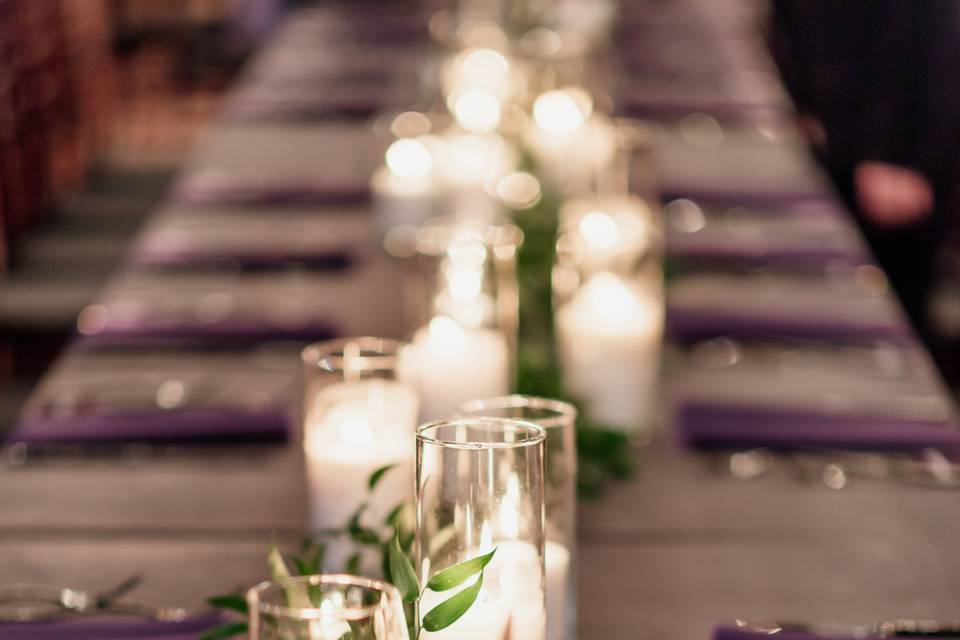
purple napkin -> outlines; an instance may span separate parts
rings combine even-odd
[[[313,252],[272,250],[259,252],[250,251],[223,253],[210,253],[191,248],[166,247],[159,245],[137,247],[129,256],[130,262],[133,266],[148,267],[215,267],[222,266],[226,263],[243,267],[268,267],[290,263],[294,263],[314,268],[336,270],[348,268],[356,262],[358,257],[354,251],[346,248],[334,249],[324,252]]]
[[[848,338],[887,340],[899,343],[913,342],[913,332],[909,326],[893,319],[876,318],[871,322],[852,321],[832,318],[818,318],[800,315],[777,315],[757,316],[705,309],[679,309],[668,305],[666,321],[667,334],[680,341],[687,342],[718,336],[727,336],[735,338],[784,337],[836,340]]]
[[[217,204],[252,205],[310,204],[321,205],[359,204],[367,202],[369,198],[369,188],[365,185],[323,184],[319,183],[303,184],[290,183],[260,187],[243,183],[220,180],[206,180],[199,176],[194,179],[184,180],[176,186],[171,197],[172,201],[182,204],[195,205]]]
[[[761,631],[751,631],[732,626],[719,626],[714,629],[712,640],[770,640],[771,634]],[[853,640],[853,636],[825,635],[820,635],[798,630],[785,630],[778,631],[773,637],[779,640]]]
[[[88,619],[54,622],[20,623],[0,623],[0,636],[5,640],[136,640],[140,639],[161,640],[195,640],[203,632],[227,620],[219,614],[208,614],[177,622],[163,622],[123,619]]]
[[[199,340],[221,344],[243,344],[285,340],[310,342],[330,339],[342,334],[330,321],[316,319],[300,324],[282,325],[262,322],[251,319],[230,319],[210,324],[187,320],[180,321],[160,320],[149,317],[138,317],[127,320],[108,323],[98,332],[87,336],[88,343],[95,344],[134,339],[171,341],[186,341]]]
[[[697,262],[725,262],[734,261],[739,263],[753,265],[813,266],[840,262],[852,265],[858,265],[869,261],[868,253],[855,248],[833,247],[780,247],[765,250],[761,253],[748,253],[740,250],[736,247],[693,246],[680,249],[671,245],[668,233],[666,250],[669,256]]]
[[[368,118],[380,110],[388,106],[389,101],[380,96],[364,96],[355,95],[339,98],[335,96],[310,101],[294,100],[267,100],[247,99],[232,101],[223,112],[223,116],[227,121],[240,122],[268,122],[272,121],[297,122],[315,121],[331,118],[358,119]]]
[[[76,413],[52,415],[38,413],[23,415],[7,439],[7,443],[54,443],[179,442],[199,442],[228,441],[235,442],[285,440],[289,421],[287,413],[277,408],[255,411],[207,408],[199,409],[166,410],[158,408],[154,410],[122,410],[112,413]]]
[[[741,448],[764,447],[782,448],[803,447],[837,448],[867,450],[914,450],[930,447],[945,449],[960,449],[960,428],[946,421],[909,420],[878,416],[854,415],[830,415],[815,411],[769,407],[729,405],[706,401],[691,401],[674,408],[674,424],[678,440],[688,446],[710,448]]]

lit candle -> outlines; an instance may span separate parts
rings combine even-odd
[[[454,129],[444,136],[443,159],[439,167],[440,173],[444,186],[455,199],[473,199],[478,198],[488,201],[494,200],[488,192],[489,185],[494,190],[501,179],[515,171],[518,160],[516,154],[502,137],[494,133],[476,134]]]
[[[492,96],[501,104],[505,103],[518,95],[523,90],[523,78],[518,67],[512,60],[502,53],[493,49],[477,47],[461,51],[444,62],[441,69],[441,83],[443,94],[449,98],[454,95],[465,91],[476,90],[482,91]]]
[[[663,326],[663,306],[661,297],[646,291],[606,270],[591,277],[557,313],[556,322],[558,347],[565,385],[572,394],[584,402],[585,411],[589,419],[607,427],[636,432],[652,428],[655,404],[655,388],[658,377],[660,348]]]
[[[335,383],[320,390],[306,413],[304,427],[304,441],[313,528],[318,529],[342,526],[359,505],[368,500],[367,480],[375,470],[389,464],[398,465],[369,498],[368,515],[372,521],[381,521],[394,507],[410,498],[413,490],[414,460],[414,433],[417,422],[418,400],[415,391],[403,383],[388,380],[370,379],[356,382]]]
[[[390,144],[385,155],[385,165],[377,170],[371,178],[371,189],[375,215],[380,232],[383,236],[392,228],[402,225],[417,226],[429,218],[439,213],[441,209],[441,192],[434,178],[434,159],[426,135],[419,138],[402,138]]]
[[[537,98],[533,107],[533,124],[526,130],[525,141],[536,160],[543,178],[555,189],[561,190],[571,183],[584,184],[609,167],[614,159],[616,149],[614,131],[606,117],[593,113],[592,99],[585,90],[576,88],[545,92]]]
[[[461,618],[447,629],[435,633],[423,632],[422,638],[436,640],[460,639],[481,640],[528,640],[546,637],[546,640],[565,640],[567,574],[569,570],[569,553],[561,544],[546,542],[544,557],[546,567],[545,580],[546,606],[544,610],[543,597],[544,591],[539,582],[542,573],[535,547],[529,543],[516,540],[506,540],[480,550],[469,557],[479,556],[496,547],[497,551],[484,571],[484,585],[474,606]],[[455,590],[441,593],[425,592],[421,605],[421,616],[426,614],[431,608],[472,584],[472,580]],[[510,635],[505,635],[509,627]]]
[[[448,316],[437,316],[415,334],[413,343],[405,348],[401,369],[404,379],[412,381],[420,395],[421,420],[426,421],[445,418],[455,415],[463,404],[472,398],[502,395],[508,392],[510,371],[508,343],[501,332],[488,329],[466,329]]]
[[[637,260],[653,248],[656,230],[652,221],[653,215],[648,205],[638,198],[617,196],[603,198],[573,199],[564,204],[560,211],[561,228],[568,240],[576,244],[569,249],[576,251],[581,268],[589,273],[612,268],[617,262],[625,260]]]

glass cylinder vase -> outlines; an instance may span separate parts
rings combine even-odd
[[[341,640],[345,638],[372,640],[409,640],[403,605],[400,595],[394,587],[384,582],[346,575],[313,575],[262,583],[247,591],[250,640]]]
[[[594,426],[629,433],[642,442],[652,437],[657,415],[656,393],[658,384],[664,317],[664,301],[660,230],[654,210],[646,201],[626,195],[570,200],[561,210],[561,224],[552,279],[557,347],[565,389],[580,402],[586,419]]]
[[[517,395],[469,401],[462,409],[463,415],[517,419],[541,426],[546,431],[545,452],[544,494],[545,504],[545,544],[547,640],[573,640],[576,636],[576,480],[577,459],[576,448],[576,408],[568,403],[551,399]]]
[[[508,394],[513,374],[518,318],[518,291],[516,273],[516,257],[523,235],[515,226],[465,223],[429,225],[421,231],[417,241],[418,265],[416,283],[419,292],[415,326],[419,327],[404,354],[404,374],[420,392],[422,421],[452,417],[468,399]]]
[[[499,418],[465,418],[425,424],[417,432],[417,532],[414,550],[421,584],[451,566],[495,551],[479,578],[483,582],[475,602],[462,617],[444,630],[423,632],[423,640],[546,640],[544,555],[544,429],[531,423]],[[419,614],[421,619],[457,591],[434,592],[427,589],[421,598]],[[472,579],[458,586],[461,591],[475,585]]]
[[[342,527],[361,504],[367,503],[363,518],[378,525],[394,507],[412,498],[414,470],[414,441],[419,403],[416,390],[398,379],[399,357],[404,344],[388,339],[369,337],[357,337],[311,344],[303,352],[304,376],[303,439],[312,527],[314,531]],[[369,495],[368,480],[375,471],[387,465],[395,465]]]

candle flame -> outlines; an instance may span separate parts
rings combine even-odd
[[[405,138],[393,142],[388,148],[385,155],[386,164],[391,172],[398,177],[409,179],[422,179],[429,175],[433,167],[433,159],[429,149],[421,142],[414,139]]]
[[[455,321],[449,317],[440,315],[433,318],[429,324],[429,330],[431,335],[446,343],[460,344],[466,336],[465,332],[461,326]]]
[[[540,95],[536,100],[533,107],[533,116],[536,123],[542,130],[555,135],[569,135],[581,127],[592,112],[593,105],[591,96],[583,89],[575,88],[566,89],[550,91]]]
[[[472,132],[481,133],[493,131],[499,126],[501,119],[501,105],[496,96],[486,90],[478,89],[470,89],[451,96],[452,105],[451,110],[458,123],[465,129]]]
[[[501,533],[505,538],[512,539],[519,537],[520,530],[519,517],[519,498],[520,500],[519,480],[518,476],[514,472],[508,479],[506,491],[500,505],[500,527]]]
[[[611,248],[617,244],[620,236],[620,231],[616,221],[607,213],[600,211],[591,211],[581,218],[578,227],[587,243],[597,248],[606,249]]]
[[[480,48],[467,51],[461,61],[460,66],[464,74],[469,80],[478,81],[500,80],[509,72],[510,64],[506,57],[498,51],[485,48]]]

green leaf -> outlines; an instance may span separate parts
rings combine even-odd
[[[248,606],[244,597],[239,594],[226,594],[228,595],[212,596],[205,601],[211,606],[215,608],[232,610],[244,614],[248,614]]]
[[[368,490],[373,491],[386,473],[399,465],[396,464],[389,464],[375,470],[370,476],[368,480]]]
[[[395,527],[398,519],[406,504],[402,503],[395,507],[389,512],[384,521],[384,525]]]
[[[317,572],[312,569],[309,561],[299,557],[292,557],[291,559],[297,571],[297,575],[304,576],[314,575]]]
[[[219,640],[247,633],[249,629],[248,623],[239,621],[225,623],[206,631],[199,636],[199,640]]]
[[[482,586],[483,578],[483,572],[481,572],[474,584],[459,592],[435,607],[424,616],[422,625],[425,630],[432,632],[441,630],[451,625],[466,613],[476,600]]]
[[[272,579],[276,581],[287,579],[291,576],[279,548],[274,543],[270,549],[267,560],[270,570]]]
[[[426,588],[436,592],[440,592],[448,590],[458,586],[484,569],[496,553],[496,548],[490,553],[459,563],[448,568],[435,575],[428,581]]]
[[[420,587],[412,564],[400,547],[399,536],[395,535],[389,546],[389,563],[391,576],[395,585],[405,601],[410,602],[416,601],[420,594]]]
[[[349,536],[354,542],[362,545],[377,546],[381,543],[378,532],[370,528],[360,525],[360,519],[363,513],[367,509],[367,504],[362,504],[354,513],[348,522],[346,529]]]
[[[355,575],[359,573],[362,557],[360,553],[353,553],[348,559],[345,566],[345,573]]]

